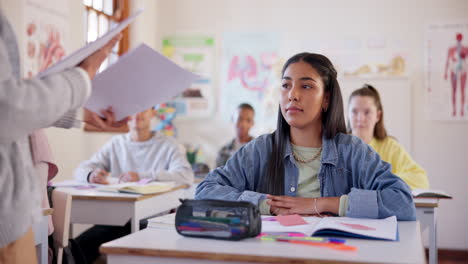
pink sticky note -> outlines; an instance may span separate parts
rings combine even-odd
[[[307,222],[300,216],[296,214],[294,215],[287,215],[281,216],[283,215],[278,216],[275,216],[276,219],[281,225],[286,226],[290,226],[307,224]]]

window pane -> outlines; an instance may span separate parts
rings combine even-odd
[[[105,15],[100,15],[99,18],[99,36],[101,36],[105,34],[108,30],[109,23],[107,17],[103,16]]]
[[[112,52],[118,54],[120,41],[119,42],[118,41],[114,47],[113,46]]]
[[[97,15],[95,11],[91,10],[90,11],[88,17],[88,36],[87,38],[88,42],[92,42],[92,41],[96,40],[98,33],[98,28]]]
[[[102,11],[103,7],[103,0],[94,0],[93,3],[93,8],[98,9],[96,10]]]
[[[99,72],[101,72],[107,68],[109,61],[108,57],[107,59],[104,60],[99,69]]]
[[[112,16],[113,14],[114,9],[113,2],[115,1],[111,0],[104,0],[104,5],[103,12],[105,12],[107,14]]]
[[[85,8],[83,20],[84,20],[84,40],[85,38],[86,42],[88,42],[87,38],[88,26],[88,12]]]
[[[89,6],[93,5],[92,4],[92,0],[83,0],[84,5]]]

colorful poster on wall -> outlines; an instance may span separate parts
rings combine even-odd
[[[239,104],[244,103],[249,103],[255,108],[255,130],[259,133],[271,132],[276,126],[280,81],[280,77],[281,65],[278,54],[279,44],[279,34],[273,33],[225,33],[223,39],[223,49],[220,84],[222,88],[221,95],[221,104],[219,108],[222,116],[225,121],[230,121]]]
[[[69,43],[68,34],[70,30],[69,8],[68,1],[53,0],[49,1],[29,0],[25,0],[24,3],[23,27],[24,31],[23,36],[25,36],[23,48],[24,59],[22,64],[25,77],[30,78],[34,76],[39,72],[44,70],[62,58],[67,52],[67,48]]]
[[[181,95],[174,100],[178,117],[210,117],[214,113],[215,103],[215,93],[213,84],[214,70],[214,61],[215,51],[214,38],[209,36],[193,35],[177,35],[163,38],[163,54],[182,67],[202,77],[194,83]]]
[[[468,20],[461,22],[456,22],[434,23],[428,26],[426,34],[425,47],[425,81],[427,97],[427,118],[431,120],[468,120],[468,99],[466,83],[468,68]]]

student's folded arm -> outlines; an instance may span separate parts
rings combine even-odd
[[[12,74],[0,74],[0,111],[2,125],[0,127],[0,141],[11,141],[29,134],[36,129],[48,127],[57,123],[65,114],[71,110],[75,110],[84,104],[89,94],[89,78],[84,76],[79,69],[75,68],[58,73],[48,75],[42,78],[22,79],[17,78]],[[7,58],[1,58],[2,61]]]
[[[416,213],[410,189],[406,183],[400,178],[392,173],[390,164],[381,160],[379,156],[368,145],[360,145],[355,153],[360,156],[357,160],[360,161],[352,164],[353,173],[359,173],[353,177],[359,179],[359,186],[355,186],[348,195],[348,207],[346,215],[352,217],[377,218],[384,218],[395,215],[398,220],[415,220]]]
[[[399,143],[395,142],[393,154],[390,161],[393,167],[395,174],[399,176],[413,189],[418,188],[427,189],[429,188],[429,184],[426,172],[420,165],[415,162],[412,158],[404,149]]]
[[[113,149],[114,140],[111,140],[105,144],[102,148],[91,157],[91,159],[81,162],[75,170],[74,175],[76,181],[83,182],[88,182],[88,177],[93,170],[99,168],[104,170],[108,172],[110,171],[111,163],[111,157]]]
[[[198,185],[196,190],[195,199],[212,199],[238,201],[248,201],[258,206],[262,200],[266,199],[266,195],[255,191],[255,186],[258,186],[259,172],[260,165],[253,162],[252,158],[256,155],[254,147],[254,144],[248,144],[235,153],[228,161],[225,166],[219,167],[209,173],[202,182]]]
[[[194,180],[194,174],[190,164],[187,160],[185,153],[185,148],[179,145],[172,148],[167,154],[169,158],[168,170],[141,173],[140,178],[151,178],[158,181],[173,181],[179,184],[183,184],[192,185]]]
[[[412,163],[414,164],[408,164],[408,166],[401,172],[399,176],[409,185],[411,189],[429,189],[429,182],[425,170],[416,163]]]

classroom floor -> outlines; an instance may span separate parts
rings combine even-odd
[[[464,264],[468,263],[468,251],[460,250],[453,250],[439,249],[438,258],[438,263],[441,264]],[[428,259],[428,251],[426,248],[426,259]]]

